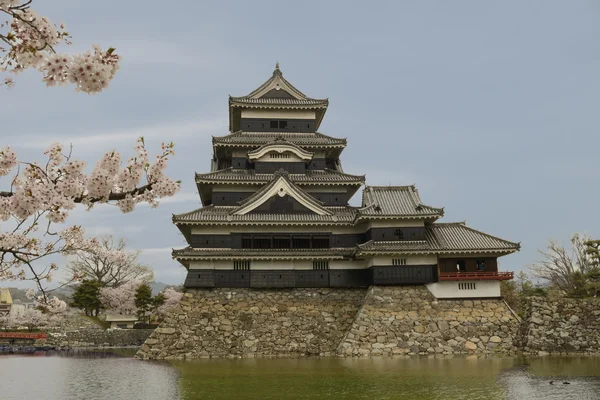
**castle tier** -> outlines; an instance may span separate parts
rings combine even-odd
[[[519,250],[519,245],[470,228],[463,223],[438,223],[445,210],[423,204],[415,186],[364,186],[361,207],[349,206],[349,200],[365,182],[365,176],[345,173],[339,158],[348,141],[317,132],[328,108],[328,99],[310,99],[288,82],[277,65],[271,78],[247,96],[229,98],[230,135],[212,138],[214,153],[209,173],[196,174],[195,179],[203,207],[187,213],[173,216],[173,220],[188,242],[188,248],[173,251],[173,256],[188,269],[185,287],[243,287],[266,288],[307,287],[351,287],[377,285],[426,284],[437,297],[499,297],[499,280],[512,279],[512,272],[498,272],[497,258]]]

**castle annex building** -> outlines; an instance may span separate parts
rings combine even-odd
[[[457,222],[437,222],[444,215],[444,209],[424,204],[415,186],[365,186],[365,176],[346,173],[342,168],[341,155],[347,144],[346,139],[328,136],[318,131],[329,104],[328,99],[309,98],[286,80],[277,65],[270,79],[248,95],[229,98],[230,135],[212,138],[214,151],[210,173],[196,173],[195,179],[203,207],[172,218],[190,245],[186,248],[173,251],[173,256],[189,270],[184,285],[189,288],[227,287],[276,288],[303,287],[357,287],[375,285],[402,285],[425,284],[437,298],[500,297],[499,280],[512,279],[512,272],[498,272],[497,258],[518,251],[519,244],[495,237]],[[363,186],[361,207],[349,206],[348,201]]]

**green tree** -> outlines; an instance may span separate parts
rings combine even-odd
[[[150,322],[150,313],[154,308],[155,299],[152,296],[152,288],[146,283],[142,283],[136,290],[134,299],[135,305],[138,310],[137,312],[139,320],[143,322]]]
[[[84,280],[76,289],[72,296],[72,301],[71,306],[77,308],[84,310],[86,315],[97,316],[102,306],[100,299],[100,292],[102,285],[100,282],[91,280]]]

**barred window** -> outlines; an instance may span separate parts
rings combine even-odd
[[[398,240],[403,240],[404,238],[404,233],[402,229],[395,229],[394,234]]]
[[[461,282],[459,283],[458,284],[458,289],[461,290],[476,290],[476,283],[472,282]]]
[[[392,259],[392,265],[396,266],[405,265],[406,265],[406,258],[402,258],[400,259]]]
[[[275,159],[290,158],[290,153],[286,152],[282,153],[271,153],[269,154],[270,158]]]
[[[271,239],[268,237],[255,237],[253,243],[254,241],[254,248],[259,249],[267,249],[271,248]]]
[[[329,262],[327,261],[313,261],[313,270],[328,270],[329,268]]]
[[[240,260],[238,261],[234,261],[234,270],[250,270],[250,266],[251,262],[250,260]]]
[[[313,237],[312,242],[312,247],[315,248],[329,248],[329,237]]]
[[[310,248],[311,246],[311,242],[309,237],[294,237],[293,240],[293,248]]]
[[[290,237],[274,237],[273,242],[273,247],[277,249],[289,249],[291,244],[291,240]]]
[[[242,248],[243,248],[247,249],[252,248],[252,238],[250,237],[242,237]]]

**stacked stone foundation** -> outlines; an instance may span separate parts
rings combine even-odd
[[[525,313],[521,330],[520,344],[525,352],[543,355],[552,353],[559,354],[600,354],[600,299],[595,298],[583,299],[570,299],[562,298],[553,300],[537,297],[528,298],[525,305]]]
[[[140,348],[136,357],[144,359],[171,359],[330,356],[349,356],[512,353],[517,350],[514,345],[519,323],[501,299],[485,300],[436,300],[424,286],[408,287],[372,287],[368,289],[200,289],[189,291],[182,302]]]

